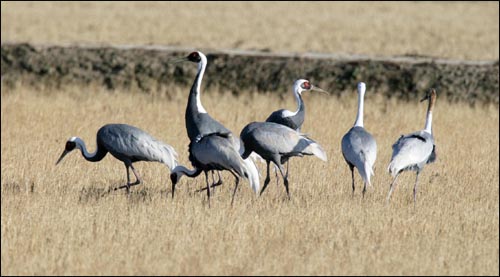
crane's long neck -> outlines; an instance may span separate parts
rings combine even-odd
[[[432,113],[435,101],[435,98],[431,97],[429,100],[429,102],[426,119],[425,128],[424,130],[429,133],[432,134]]]
[[[357,117],[354,126],[364,127],[363,117],[364,105],[364,91],[359,91],[358,94],[358,108]]]
[[[297,111],[292,115],[296,115],[300,113],[305,113],[305,106],[303,101],[299,92],[299,90],[294,90],[294,94],[296,99],[297,105]]]
[[[83,156],[86,160],[91,162],[95,162],[99,161],[103,159],[107,153],[107,151],[99,147],[99,142],[95,151],[96,152],[90,153],[88,152],[85,144],[83,140],[79,138],[75,138],[74,140],[77,146],[80,150]]]
[[[201,169],[195,168],[193,170],[189,170],[189,169],[181,165],[178,165],[173,169],[171,174],[175,174],[179,177],[177,177],[177,181],[179,181],[181,177],[185,175],[189,177],[195,177],[199,175],[202,171]]]
[[[191,109],[192,112],[199,113],[207,113],[202,104],[201,101],[200,89],[202,80],[203,78],[207,63],[206,57],[202,56],[201,55],[201,60],[198,64],[198,71],[190,92],[189,100],[188,101],[188,109]]]

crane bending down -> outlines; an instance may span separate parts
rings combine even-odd
[[[351,171],[352,181],[352,195],[354,196],[355,187],[354,174],[354,167],[356,167],[364,182],[364,185],[362,193],[364,198],[367,184],[371,186],[370,177],[374,175],[373,168],[376,158],[377,146],[374,137],[364,129],[363,115],[364,103],[364,96],[366,89],[365,83],[361,82],[357,85],[358,95],[358,108],[357,117],[353,127],[344,135],[341,142],[342,152],[343,156]]]
[[[269,170],[270,162],[273,162],[278,168],[283,178],[286,191],[289,199],[290,197],[288,182],[288,171],[285,175],[282,164],[288,161],[288,159],[295,156],[314,155],[324,161],[327,161],[326,153],[319,144],[302,134],[288,127],[271,122],[252,122],[246,126],[241,132],[240,136],[244,144],[244,152],[241,157],[246,160],[253,151],[261,156],[267,162],[267,173],[263,188],[259,194],[263,193],[270,181]]]
[[[425,126],[423,130],[401,136],[392,147],[393,151],[391,160],[388,169],[389,173],[394,177],[393,181],[390,185],[387,201],[389,201],[392,193],[396,185],[397,178],[401,172],[408,170],[416,171],[416,178],[413,191],[414,205],[416,205],[416,197],[419,173],[424,169],[425,164],[434,162],[436,159],[436,149],[434,139],[432,132],[432,113],[437,96],[436,90],[432,88],[421,101],[429,100]]]
[[[101,127],[97,133],[97,147],[94,153],[89,154],[83,140],[77,137],[72,137],[66,142],[65,149],[56,163],[56,166],[70,152],[76,149],[80,150],[84,158],[88,161],[97,162],[103,159],[108,152],[116,158],[124,163],[127,171],[127,184],[118,188],[126,188],[128,193],[131,186],[140,184],[142,180],[132,164],[139,161],[151,161],[163,163],[171,170],[177,165],[177,154],[173,147],[158,140],[139,128],[125,124],[108,124]],[[129,169],[130,167],[137,180],[132,184],[130,181]]]
[[[179,60],[197,63],[198,67],[198,71],[193,84],[191,88],[186,109],[185,120],[187,133],[190,140],[189,154],[189,159],[195,168],[194,171],[189,171],[184,167],[180,167],[171,173],[172,187],[172,197],[174,194],[175,186],[174,181],[178,181],[183,174],[190,177],[195,177],[204,171],[207,183],[207,194],[210,207],[210,186],[208,183],[208,171],[217,170],[229,170],[236,178],[235,188],[232,201],[234,201],[234,197],[239,181],[238,176],[248,178],[251,186],[256,191],[260,186],[258,178],[253,178],[252,173],[257,171],[255,165],[252,161],[244,161],[241,159],[234,159],[235,155],[239,157],[240,145],[239,139],[234,136],[231,131],[226,128],[220,123],[212,118],[206,111],[201,102],[201,95],[200,91],[201,83],[207,64],[207,57],[202,53],[197,51],[191,53],[186,57]],[[236,163],[240,163],[237,167]]]

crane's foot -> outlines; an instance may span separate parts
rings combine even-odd
[[[210,187],[213,188],[217,186],[219,186],[223,184],[223,183],[220,179],[218,182],[211,185]],[[201,192],[207,190],[207,187],[203,187],[205,188],[202,188],[198,190],[194,191],[197,192]]]
[[[117,188],[114,188],[115,192],[117,190],[126,188],[128,192],[130,188],[130,187],[138,185],[142,182],[138,181],[135,181],[137,182],[131,184],[123,185]]]

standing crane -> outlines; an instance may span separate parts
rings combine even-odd
[[[124,163],[127,171],[127,184],[118,188],[119,189],[126,188],[128,193],[131,186],[139,185],[142,181],[132,164],[139,161],[151,161],[163,163],[171,170],[177,165],[177,154],[173,147],[158,140],[139,128],[125,124],[108,124],[101,127],[97,133],[97,147],[94,153],[89,153],[83,140],[78,137],[72,137],[67,141],[63,152],[57,161],[56,166],[70,152],[76,149],[80,150],[84,158],[88,161],[97,162],[103,159],[108,152],[116,158]],[[130,167],[137,180],[132,184],[130,181],[129,169]]]
[[[263,188],[259,194],[263,193],[270,181],[269,168],[270,162],[273,162],[278,168],[283,178],[286,191],[289,199],[290,197],[288,182],[288,171],[285,175],[282,164],[288,161],[288,159],[295,156],[314,155],[324,161],[327,161],[326,153],[319,144],[302,134],[286,126],[271,122],[252,122],[246,126],[241,132],[240,136],[244,144],[244,151],[242,155],[242,159],[247,159],[253,151],[261,156],[267,162],[267,173]]]
[[[432,132],[432,113],[437,96],[437,93],[433,87],[420,102],[427,100],[429,101],[425,125],[424,129],[413,133],[401,136],[392,147],[393,151],[391,160],[388,167],[388,171],[394,177],[393,181],[390,185],[390,189],[386,200],[389,201],[392,193],[396,185],[397,178],[401,172],[408,170],[416,171],[416,178],[413,191],[414,205],[416,205],[416,197],[418,182],[418,178],[420,173],[426,164],[434,162],[436,159],[436,149],[434,139]]]
[[[364,96],[366,89],[365,83],[361,82],[357,85],[358,97],[358,108],[357,117],[353,127],[343,136],[341,143],[343,156],[351,171],[352,181],[352,195],[354,196],[355,187],[354,172],[354,167],[356,167],[364,182],[362,194],[364,199],[367,184],[371,186],[370,177],[374,175],[373,168],[376,158],[377,147],[376,142],[372,135],[364,129],[363,115],[364,103]]]
[[[193,172],[199,172],[204,171],[207,185],[207,194],[210,207],[210,186],[208,183],[208,171],[217,170],[228,170],[235,176],[236,180],[232,203],[239,181],[239,177],[244,177],[249,179],[250,185],[257,192],[260,186],[258,177],[258,173],[254,163],[250,160],[243,161],[240,156],[240,140],[234,136],[231,131],[210,116],[202,105],[200,91],[201,83],[207,64],[207,58],[203,53],[196,51],[179,60],[197,63],[198,67],[198,71],[193,84],[191,88],[186,109],[185,118],[187,134],[190,140],[189,153],[189,158],[192,164],[196,168]],[[175,185],[182,175],[193,177],[198,175],[186,174],[182,167],[171,174],[172,184],[172,195],[174,195]],[[257,178],[252,174],[257,173]]]
[[[303,79],[299,79],[294,82],[293,88],[293,92],[298,106],[296,111],[294,112],[285,109],[281,109],[273,112],[266,120],[266,122],[272,122],[286,126],[299,132],[305,119],[305,105],[302,99],[302,91],[319,91],[328,94],[330,94],[320,88],[313,85],[307,80]],[[278,170],[275,166],[276,179],[278,176]],[[289,165],[287,161],[286,170],[288,176],[288,167]]]

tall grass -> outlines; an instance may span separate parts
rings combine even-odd
[[[292,159],[290,165],[291,202],[287,200],[282,181],[276,186],[274,179],[262,197],[256,197],[245,181],[237,193],[234,205],[230,205],[233,176],[223,173],[224,185],[216,190],[209,210],[205,194],[194,191],[204,186],[204,177],[181,180],[175,199],[171,200],[169,172],[165,166],[155,163],[137,163],[136,168],[145,180],[127,196],[124,191],[109,190],[127,181],[123,164],[109,155],[98,163],[87,163],[79,153],[71,153],[58,167],[54,165],[69,136],[80,136],[92,151],[95,147],[95,132],[105,123],[126,123],[140,127],[174,147],[180,155],[180,162],[189,166],[187,150],[188,141],[184,124],[187,88],[172,88],[170,96],[123,92],[111,92],[96,88],[67,87],[58,91],[37,91],[21,86],[11,91],[2,88],[1,100],[1,275],[24,274],[287,274],[433,274],[498,275],[499,247],[499,122],[498,107],[493,106],[474,109],[462,104],[450,104],[439,96],[434,115],[434,129],[438,153],[438,161],[426,167],[421,175],[417,206],[412,205],[413,173],[403,173],[389,205],[385,201],[391,179],[386,169],[391,153],[391,145],[401,134],[423,129],[426,104],[388,100],[373,94],[368,85],[365,107],[365,126],[376,138],[379,147],[373,184],[363,200],[361,196],[361,178],[356,174],[356,194],[351,198],[350,172],[340,153],[340,139],[354,122],[357,104],[354,86],[351,95],[335,98],[319,94],[304,94],[307,113],[303,131],[319,142],[327,151],[328,163],[309,157]],[[275,109],[296,107],[291,93],[285,97],[249,93],[239,97],[215,91],[203,92],[202,100],[209,113],[237,134],[249,122],[263,120]]]

